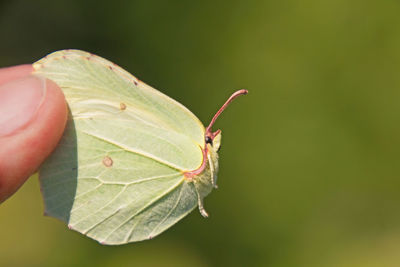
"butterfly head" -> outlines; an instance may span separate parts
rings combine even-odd
[[[213,132],[209,132],[205,134],[205,145],[210,144],[212,148],[216,151],[218,151],[220,147],[221,139],[221,131],[219,128],[217,131]]]

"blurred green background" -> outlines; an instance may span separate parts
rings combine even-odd
[[[219,188],[206,199],[206,206],[211,218],[205,219],[196,211],[154,240],[120,246],[103,246],[73,231],[55,219],[42,216],[43,208],[37,177],[32,178],[11,198],[0,205],[0,266],[400,266],[400,260],[400,74],[400,2],[395,0],[369,1],[362,0],[248,1],[113,1],[51,0],[27,1],[0,1],[0,67],[33,62],[56,50],[70,48],[86,50],[106,58],[125,68],[139,78],[187,106],[206,124],[217,109],[234,90],[247,87],[250,95],[238,99],[216,123],[224,131],[220,159]]]

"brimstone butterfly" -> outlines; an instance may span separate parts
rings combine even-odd
[[[89,53],[77,50],[65,50],[52,53],[34,64],[34,75],[38,75],[52,80],[62,88],[68,104],[70,113],[65,132],[58,147],[40,169],[39,173],[46,214],[67,222],[69,228],[84,234],[104,244],[122,244],[151,238],[158,235],[184,217],[197,206],[203,216],[208,217],[203,205],[203,199],[216,185],[218,166],[218,151],[221,138],[220,129],[214,132],[210,129],[219,115],[232,100],[239,95],[246,94],[248,90],[240,90],[234,93],[216,114],[207,128],[184,106],[140,81],[116,65],[104,59]]]

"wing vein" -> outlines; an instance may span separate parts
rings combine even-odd
[[[149,235],[148,237],[151,238],[153,234],[160,225],[167,219],[176,208],[178,205],[180,201],[182,196],[183,186],[180,189],[178,198],[174,205],[170,210],[158,224],[154,227],[152,231]]]
[[[181,168],[170,162],[162,160],[156,156],[146,152],[138,150],[134,150],[114,141],[104,137],[91,133],[81,130],[81,132],[89,136],[94,137],[104,142],[107,142],[116,146],[119,147],[124,150],[150,159],[167,166],[168,167],[172,168],[181,172],[185,172],[187,170],[182,170]]]
[[[130,216],[119,225],[106,236],[103,241],[107,240],[113,233],[127,223],[133,218],[142,212],[147,208],[153,204],[167,194],[171,192],[175,189],[181,184],[183,183],[184,179],[183,177],[181,180],[180,180],[175,184],[160,194],[160,196],[153,199],[143,207],[136,212],[132,215]],[[130,202],[128,205],[128,206],[133,203],[134,202]]]

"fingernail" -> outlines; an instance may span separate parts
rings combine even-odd
[[[34,76],[28,76],[0,85],[0,137],[2,137],[13,134],[21,130],[29,124],[35,116],[45,97],[46,91],[46,81],[42,78]]]

